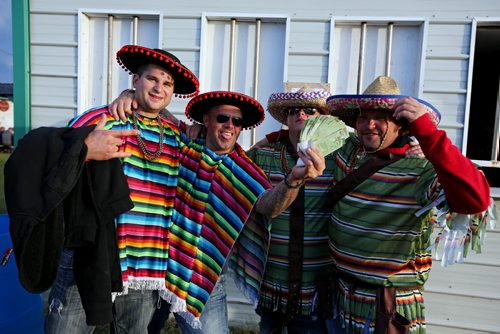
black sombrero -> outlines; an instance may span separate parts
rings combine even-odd
[[[188,118],[199,123],[203,123],[203,115],[209,111],[214,106],[226,104],[236,106],[241,110],[243,119],[243,129],[249,129],[258,126],[264,120],[265,116],[263,106],[255,99],[247,95],[241,93],[226,91],[213,91],[211,92],[203,93],[191,99],[187,105],[185,113]]]
[[[117,61],[122,67],[132,74],[136,73],[139,67],[144,64],[155,64],[164,68],[174,77],[174,92],[178,97],[185,98],[189,98],[195,96],[199,93],[199,80],[189,69],[184,66],[176,56],[164,50],[158,49],[150,49],[146,47],[135,45],[125,45],[117,53]]]

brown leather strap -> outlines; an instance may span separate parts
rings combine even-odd
[[[396,312],[396,287],[382,287],[377,290],[377,305],[375,325],[375,334],[407,334],[411,325],[410,321],[400,314]]]
[[[330,189],[325,202],[325,209],[331,210],[336,203],[354,189],[358,185],[368,178],[377,171],[390,164],[397,161],[403,157],[401,156],[396,156],[390,159],[378,158],[371,158],[360,167],[349,174],[337,183]]]
[[[290,207],[290,231],[289,254],[289,275],[288,273],[289,282],[288,291],[289,289],[286,316],[287,323],[291,319],[300,312],[299,307],[302,276],[303,255],[304,223],[304,202],[305,194],[304,187],[301,187],[297,196],[297,197]]]

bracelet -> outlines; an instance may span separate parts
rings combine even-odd
[[[299,184],[293,185],[290,184],[287,179],[291,172],[287,172],[283,181],[286,186],[290,189],[296,189],[302,186],[305,182],[303,179]]]

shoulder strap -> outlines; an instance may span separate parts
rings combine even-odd
[[[329,190],[325,204],[326,209],[331,210],[336,203],[354,189],[358,185],[368,178],[377,171],[390,164],[402,158],[402,156],[397,156],[390,159],[377,159],[371,158],[359,168],[353,171],[348,175],[337,183]]]

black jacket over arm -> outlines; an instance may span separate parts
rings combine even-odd
[[[112,320],[112,309],[111,292],[122,291],[122,285],[114,217],[131,209],[133,205],[129,196],[129,190],[119,159],[85,162],[87,147],[83,142],[94,126],[78,128],[41,128],[30,131],[18,144],[5,166],[5,196],[10,222],[10,231],[21,283],[30,292],[39,293],[48,290],[55,280],[62,248],[67,247],[74,249],[74,269],[75,277],[89,325],[96,325],[108,323]]]

